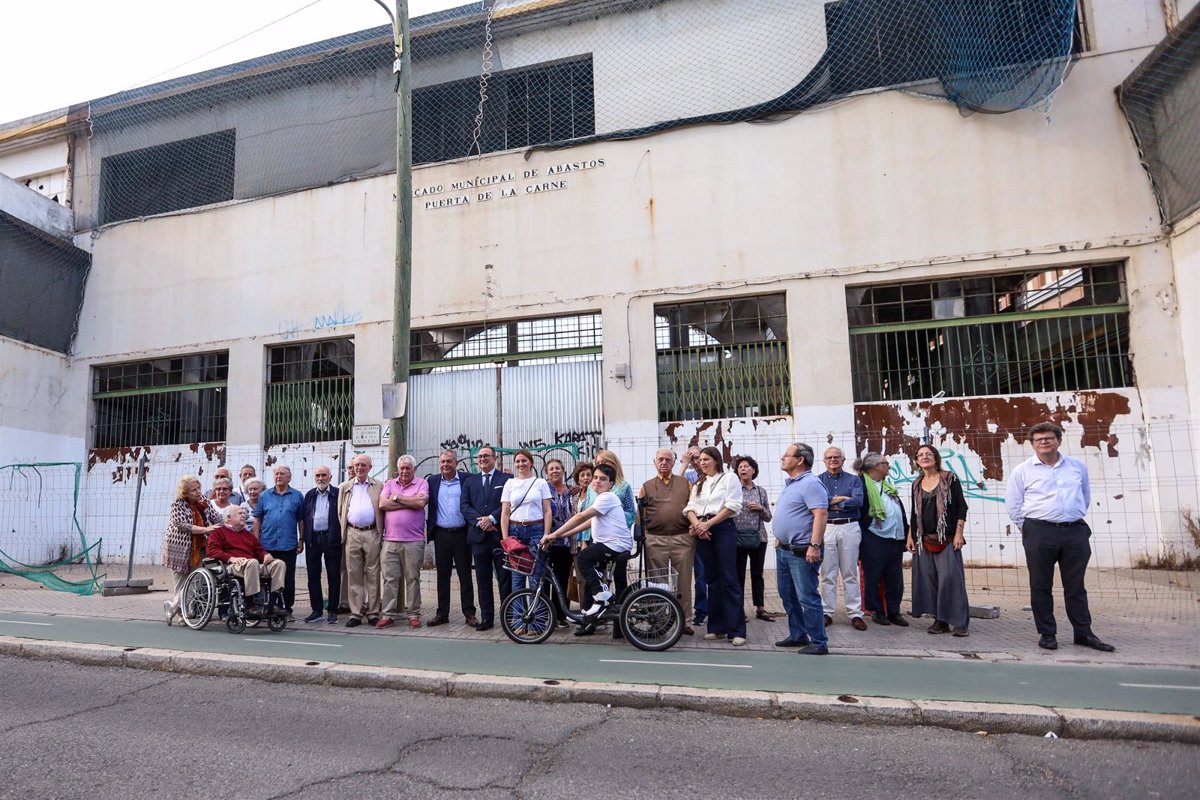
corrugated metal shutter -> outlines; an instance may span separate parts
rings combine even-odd
[[[448,447],[458,450],[463,457],[486,442],[508,450],[526,446],[540,455],[539,461],[557,455],[570,470],[577,459],[591,457],[602,442],[603,420],[601,394],[602,361],[589,361],[454,371],[413,376],[410,397],[410,450],[422,463],[420,471],[435,471],[437,452]]]

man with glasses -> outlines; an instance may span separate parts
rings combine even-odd
[[[320,465],[314,471],[315,487],[307,492],[304,499],[304,536],[308,585],[311,613],[304,619],[306,623],[318,622],[324,615],[328,624],[336,624],[341,580],[341,567],[344,538],[338,515],[338,487],[331,486],[332,472],[330,466]],[[322,589],[322,563],[328,576],[329,601],[327,609]]]
[[[492,586],[493,579],[498,583],[501,605],[511,592],[512,580],[503,567],[503,555],[500,549],[501,534],[499,525],[504,484],[514,476],[498,469],[495,450],[488,444],[477,450],[476,460],[479,473],[467,477],[462,490],[461,513],[468,525],[468,536],[475,568],[479,609],[481,618],[475,630],[486,631],[494,627],[495,597]]]
[[[863,618],[862,600],[859,582],[859,552],[862,534],[859,524],[864,498],[863,484],[859,477],[844,471],[844,453],[839,447],[828,447],[823,454],[825,470],[818,478],[830,496],[826,534],[824,539],[825,553],[821,568],[820,590],[826,627],[832,624],[836,606],[838,577],[841,576],[846,611],[854,630],[865,631],[867,626]]]
[[[1029,429],[1035,455],[1016,467],[1009,479],[1006,491],[1006,508],[1013,523],[1021,532],[1030,579],[1031,606],[1041,648],[1054,651],[1058,647],[1052,595],[1054,567],[1058,565],[1063,587],[1066,612],[1073,628],[1074,644],[1110,653],[1116,649],[1096,637],[1092,631],[1084,577],[1091,553],[1089,542],[1091,531],[1084,518],[1090,505],[1090,485],[1088,473],[1082,461],[1059,453],[1063,432],[1059,426],[1044,421]]]
[[[811,472],[815,457],[812,448],[804,443],[790,445],[780,459],[780,467],[788,476],[777,500],[773,522],[773,531],[777,541],[777,587],[788,618],[788,637],[775,643],[777,647],[800,647],[800,655],[828,655],[828,645],[819,590],[819,573],[822,560],[829,501],[828,491]]]

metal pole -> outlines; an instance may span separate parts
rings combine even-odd
[[[133,517],[130,546],[128,552],[127,583],[132,580],[132,577],[137,526],[140,507],[140,498],[143,482],[142,478],[146,456],[144,452],[139,457],[137,467],[137,481],[135,495],[135,505]]]
[[[398,71],[395,90],[397,95],[396,177],[397,210],[396,227],[393,332],[393,384],[407,384],[409,378],[411,313],[412,227],[411,72],[409,17],[407,0],[396,0],[393,24],[395,50],[395,67]],[[407,451],[407,407],[403,417],[391,419],[388,474],[393,474],[398,456]]]

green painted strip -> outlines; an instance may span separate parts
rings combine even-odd
[[[93,399],[102,399],[137,396],[155,395],[209,389],[223,389],[227,387],[227,381],[214,381],[208,382],[189,384],[177,386],[154,387],[114,391],[101,393],[92,394]]]
[[[433,361],[412,362],[411,370],[423,370],[455,366],[498,364],[514,361],[524,361],[537,359],[593,355],[598,355],[602,353],[602,347],[582,347],[569,349],[497,354],[459,358],[444,359]]]
[[[1004,314],[976,315],[962,318],[927,320],[913,322],[893,323],[851,327],[848,332],[852,335],[906,331],[917,331],[966,326],[974,326],[1001,323],[1016,323],[1041,319],[1057,319],[1071,317],[1084,317],[1128,313],[1129,309],[1127,304],[1112,305]]]

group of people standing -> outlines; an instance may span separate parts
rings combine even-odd
[[[635,522],[643,526],[647,569],[678,572],[681,604],[695,611],[692,625],[706,624],[705,639],[746,645],[745,581],[748,566],[756,618],[771,621],[764,599],[764,561],[773,533],[779,593],[788,618],[788,636],[774,644],[810,654],[828,653],[827,626],[833,625],[839,582],[849,625],[864,632],[868,614],[876,625],[910,626],[902,611],[905,552],[912,555],[912,616],[933,618],[927,633],[968,637],[970,616],[962,552],[968,507],[961,483],[931,444],[922,444],[914,454],[919,473],[904,494],[890,481],[891,463],[882,453],[865,453],[847,473],[842,449],[827,447],[819,475],[811,446],[796,442],[779,457],[786,480],[773,508],[766,490],[755,483],[760,465],[750,456],[733,456],[729,471],[716,447],[689,448],[677,474],[675,451],[662,447],[654,456],[655,475],[634,492],[615,453],[600,449],[593,463],[577,463],[569,477],[564,462],[550,458],[538,477],[531,451],[513,454],[514,475],[500,469],[495,449],[486,445],[475,451],[476,473],[462,470],[454,450],[440,453],[438,474],[420,478],[410,454],[397,459],[397,476],[383,483],[370,475],[372,460],[362,453],[350,461],[350,479],[335,487],[327,465],[314,469],[315,487],[303,495],[291,486],[290,468],[275,464],[269,491],[248,464],[240,472],[242,492],[235,492],[227,469],[218,470],[209,499],[194,476],[180,478],[163,547],[164,562],[175,574],[175,595],[164,606],[168,622],[179,613],[179,592],[187,572],[198,564],[207,536],[223,528],[221,541],[249,530],[260,548],[215,549],[238,575],[266,573],[292,614],[297,556],[306,552],[311,612],[304,621],[337,623],[339,611],[350,614],[345,626],[388,627],[405,618],[410,628],[449,624],[451,577],[457,572],[464,624],[483,632],[494,627],[497,603],[541,574],[526,575],[505,570],[502,541],[516,538],[535,556],[547,547],[546,562],[563,588],[577,568],[580,609],[594,614],[626,587],[623,563],[606,585],[602,566],[632,549]],[[1030,429],[1036,455],[1016,468],[1008,484],[1007,506],[1025,545],[1034,615],[1043,648],[1056,649],[1052,591],[1054,565],[1059,565],[1076,644],[1112,651],[1092,633],[1083,578],[1090,553],[1085,515],[1091,498],[1083,463],[1058,453],[1063,431],[1051,422]],[[423,624],[420,571],[431,541],[437,573],[437,610]],[[322,590],[322,571],[327,575],[328,601]]]

